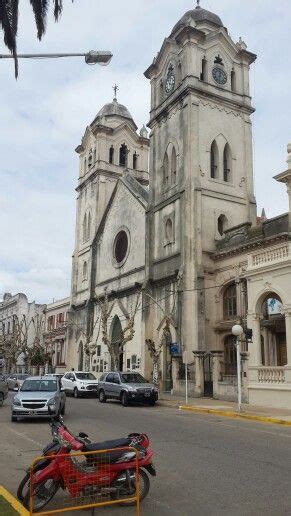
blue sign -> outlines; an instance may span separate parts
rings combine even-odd
[[[173,356],[181,356],[181,352],[180,345],[179,343],[172,343],[170,346],[170,354]]]

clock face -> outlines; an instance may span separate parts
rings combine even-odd
[[[175,84],[175,77],[172,73],[168,75],[165,82],[165,89],[166,93],[171,93],[169,92],[173,91]]]
[[[221,85],[225,85],[227,81],[227,74],[224,69],[221,68],[216,66],[212,70],[212,74],[213,78],[217,83]]]

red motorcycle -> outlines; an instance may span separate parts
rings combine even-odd
[[[128,448],[136,448],[138,456],[140,502],[147,496],[150,486],[149,474],[156,477],[156,472],[152,463],[153,452],[149,447],[149,440],[146,434],[131,434],[126,438],[96,443],[92,443],[84,432],[75,437],[67,428],[61,416],[56,419],[52,419],[51,425],[53,440],[43,451],[44,458],[33,466],[32,481],[33,511],[38,511],[45,507],[52,499],[60,488],[67,490],[72,497],[102,497],[106,496],[116,499],[128,498],[136,495],[136,452]],[[25,507],[29,509],[30,499],[30,469],[20,483],[17,493],[18,498]],[[90,454],[82,456],[82,462],[74,454],[67,456],[72,451],[92,452]],[[107,449],[113,450],[107,454],[92,453]],[[123,502],[124,505],[132,505],[136,502]],[[127,450],[117,450],[126,446]]]

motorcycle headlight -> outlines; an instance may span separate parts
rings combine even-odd
[[[15,397],[13,400],[13,405],[17,406],[21,406],[21,402],[19,398]]]

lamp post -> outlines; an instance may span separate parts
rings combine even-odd
[[[241,412],[241,401],[242,397],[241,388],[241,366],[240,345],[240,338],[244,331],[241,325],[234,325],[232,328],[232,333],[236,338],[235,347],[236,345],[237,357],[237,374],[238,396],[238,412]]]
[[[76,57],[84,57],[86,63],[90,65],[99,64],[105,66],[109,64],[113,56],[112,51],[96,51],[92,50],[85,53],[57,53],[35,54],[18,54],[17,57],[19,59],[46,59],[53,58]],[[0,59],[12,59],[15,57],[10,54],[0,54]]]

